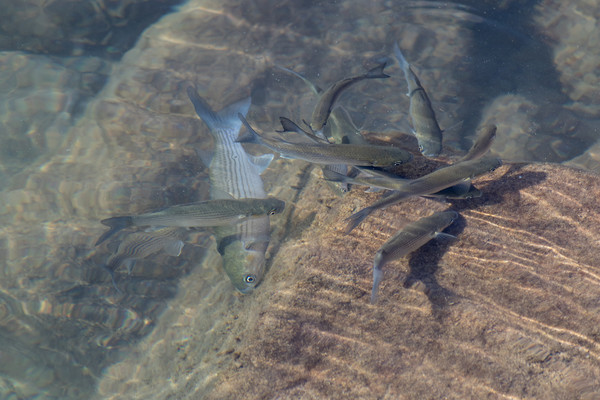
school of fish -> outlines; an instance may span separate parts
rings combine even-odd
[[[361,82],[391,78],[384,71],[390,58],[363,74],[343,79],[323,90],[295,71],[281,66],[273,66],[284,72],[300,78],[318,98],[309,123],[304,122],[305,129],[284,116],[279,117],[283,130],[268,134],[257,131],[245,118],[251,104],[250,98],[243,99],[215,112],[191,85],[187,87],[187,94],[199,118],[206,124],[215,144],[212,152],[197,151],[203,162],[209,168],[210,200],[189,204],[177,205],[137,215],[118,216],[102,220],[110,229],[99,237],[97,246],[124,229],[146,227],[145,231],[132,232],[120,240],[116,250],[102,267],[108,271],[116,289],[115,271],[124,264],[130,274],[135,261],[162,250],[174,257],[181,253],[185,229],[192,228],[212,229],[225,271],[234,287],[241,293],[251,293],[262,281],[265,273],[266,253],[270,239],[270,216],[281,213],[285,206],[284,201],[266,195],[261,176],[274,157],[273,153],[255,156],[246,152],[241,143],[256,143],[284,158],[303,160],[321,167],[324,180],[340,195],[357,186],[366,186],[372,191],[386,190],[379,200],[346,218],[345,234],[349,233],[373,212],[420,196],[447,199],[463,199],[481,196],[481,192],[470,183],[472,179],[492,171],[502,165],[501,159],[486,156],[496,135],[496,127],[492,125],[480,126],[470,151],[453,162],[415,179],[407,179],[394,173],[394,168],[402,164],[410,164],[414,157],[435,158],[444,152],[443,132],[438,123],[430,98],[413,68],[395,42],[392,52],[403,73],[408,90],[409,107],[408,114],[419,149],[370,144],[360,133],[348,112],[337,102],[342,93]],[[404,257],[436,237],[455,237],[441,232],[459,218],[457,211],[445,210],[406,224],[383,244],[374,257],[371,302],[375,304],[384,274],[383,267],[394,260]],[[292,132],[304,140],[289,141],[286,136]]]

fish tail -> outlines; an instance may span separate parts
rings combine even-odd
[[[387,65],[387,60],[386,60],[374,68],[368,71],[365,75],[366,78],[388,78],[391,77],[383,72],[384,69]]]
[[[238,117],[243,124],[246,128],[245,132],[239,134],[238,139],[237,137],[236,142],[243,143],[253,143],[260,144],[261,140],[260,136],[250,125],[243,115],[239,112]]]
[[[345,220],[349,221],[346,228],[345,234],[348,234],[356,227],[373,211],[373,207],[367,207],[353,214]]]
[[[397,42],[394,43],[394,49],[393,47],[394,54],[400,65],[400,66],[403,71],[407,71],[410,65],[409,64],[402,53],[399,47]]]
[[[280,133],[292,132],[306,134],[306,131],[302,130],[298,125],[289,119],[285,117],[279,117],[281,125],[283,130],[281,131],[276,131]]]
[[[375,264],[373,271],[373,283],[371,297],[371,304],[375,304],[377,300],[377,295],[379,286],[383,277],[383,271],[376,265]]]
[[[108,272],[110,276],[114,287],[119,294],[121,294],[123,293],[118,287],[116,283],[114,269],[110,268],[109,265],[102,265],[101,267]]]
[[[232,123],[237,123],[237,115],[239,114],[246,115],[249,109],[251,101],[250,97],[240,100],[229,105],[217,112],[213,111],[209,105],[197,92],[192,86],[188,86],[186,90],[189,97],[194,107],[197,114],[206,124],[210,128],[211,132],[230,127]]]
[[[119,217],[115,217],[102,220],[101,223],[105,225],[110,227],[110,229],[102,234],[95,244],[97,246],[112,236],[116,233],[123,229],[133,225],[133,218],[130,216],[123,216]]]
[[[297,77],[303,81],[306,85],[310,87],[313,92],[318,95],[324,91],[321,88],[314,84],[305,77],[299,73],[285,67],[275,64],[274,66],[279,69],[291,74]]]
[[[331,166],[327,165],[322,168],[323,176],[325,180],[335,182],[339,182],[348,183],[348,177],[345,175],[334,169],[339,165],[333,165]],[[335,167],[333,168],[330,167]]]

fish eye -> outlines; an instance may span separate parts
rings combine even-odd
[[[422,145],[418,145],[418,150],[421,152],[425,151],[424,150],[424,146]]]
[[[256,276],[252,274],[248,274],[250,275],[246,275],[244,278],[245,283],[252,284],[256,282]]]
[[[276,213],[277,210],[273,208],[274,209],[269,210],[268,214],[271,215],[277,214]]]
[[[395,166],[398,166],[402,164],[402,162],[400,161],[396,161],[392,164]]]

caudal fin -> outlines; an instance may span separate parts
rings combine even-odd
[[[365,75],[365,77],[370,78],[380,78],[385,79],[383,78],[387,78],[391,77],[383,72],[384,69],[387,65],[387,59],[386,61],[382,63],[376,67],[368,71]]]
[[[404,71],[408,69],[410,65],[409,64],[405,58],[399,47],[397,42],[394,43],[394,47],[393,49],[394,55],[399,63],[402,70]]]
[[[101,223],[105,225],[110,227],[110,229],[102,234],[95,244],[97,246],[99,245],[113,235],[123,229],[133,225],[133,220],[131,216],[123,216],[119,217],[114,217],[102,220]]]
[[[251,101],[250,97],[240,100],[229,105],[217,112],[213,111],[206,101],[201,97],[193,87],[189,86],[186,90],[198,116],[204,121],[211,131],[215,131],[221,129],[226,129],[234,127],[239,123],[237,116],[239,114],[246,115],[249,109]]]
[[[246,128],[245,132],[239,134],[238,139],[237,137],[236,142],[243,143],[253,143],[260,144],[261,140],[260,136],[250,125],[243,115],[239,112],[238,117],[239,119]]]
[[[373,211],[373,207],[367,207],[353,214],[345,220],[349,221],[348,222],[345,233],[348,234],[356,227]]]
[[[383,276],[383,271],[379,268],[376,266],[374,266],[373,273],[373,283],[371,295],[371,304],[375,304],[377,301],[378,289],[382,280]]]

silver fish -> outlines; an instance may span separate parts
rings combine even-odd
[[[335,102],[342,92],[350,86],[365,79],[390,78],[383,71],[388,62],[384,62],[366,73],[359,76],[343,79],[335,83],[323,92],[313,112],[310,125],[313,131],[321,131],[326,124]]]
[[[290,131],[303,134],[312,140],[317,143],[359,144],[368,144],[358,129],[353,122],[346,109],[341,106],[336,106],[332,111],[329,118],[330,123],[326,125],[330,129],[324,129],[319,132],[313,132],[309,125],[311,132],[306,131],[287,118],[280,117],[283,130],[278,132],[286,132]],[[302,75],[290,69],[279,66],[276,67],[293,75],[301,79],[311,90],[314,94],[319,95],[323,93],[323,90]],[[334,192],[338,195],[343,195],[350,190],[350,185],[343,182],[332,180],[327,181]],[[321,167],[325,177],[329,176],[330,171],[347,174],[348,167],[342,164],[326,165]]]
[[[420,219],[405,226],[388,240],[382,246],[375,254],[373,268],[373,284],[371,298],[371,302],[375,303],[379,286],[383,277],[383,266],[389,262],[405,256],[421,247],[429,241],[434,238],[444,229],[451,224],[458,218],[458,214],[454,211],[443,211]]]
[[[331,118],[334,126],[331,127],[330,134],[331,138],[337,143],[348,144],[368,144],[368,143],[352,120],[347,110],[342,106],[338,106],[332,111]]]
[[[114,279],[114,271],[124,264],[130,274],[135,261],[163,250],[168,254],[172,256],[179,256],[184,245],[181,239],[183,234],[182,230],[178,228],[169,227],[159,229],[149,232],[137,232],[130,234],[120,243],[116,252],[108,260],[105,268],[110,274],[115,288],[119,291]]]
[[[323,135],[327,138],[328,142],[344,144],[368,144],[358,129],[354,124],[346,109],[341,106],[333,107],[330,115],[331,125],[329,131],[323,131]],[[302,75],[290,69],[276,65],[276,67],[297,77],[303,81],[311,90],[315,95],[321,95],[324,91],[312,82]],[[291,131],[304,134],[310,136],[319,136],[318,132],[312,133],[298,127],[297,125],[286,118],[280,118],[284,130],[281,132]],[[292,124],[287,126],[288,121]]]
[[[374,211],[406,200],[416,196],[422,196],[438,192],[442,190],[494,170],[502,164],[502,160],[495,158],[483,158],[481,159],[461,162],[436,170],[431,173],[419,178],[405,182],[400,181],[398,185],[391,189],[397,190],[393,193],[380,199],[371,205],[351,215],[347,220],[349,221],[345,232],[348,233],[361,223],[364,219]]]
[[[335,171],[329,171],[324,176],[326,180],[348,184],[368,186],[372,189],[374,188],[379,189],[398,190],[406,185],[411,180],[402,178],[382,175],[361,177],[351,177]],[[434,193],[423,195],[424,197],[428,197],[450,199],[467,199],[481,196],[481,192],[468,181],[464,181],[452,186]]]
[[[321,166],[323,175],[334,192],[338,195],[343,195],[350,190],[350,185],[335,177],[339,174],[346,176],[348,175],[348,166],[345,164],[328,164]],[[321,143],[327,145],[331,143],[327,139],[321,138],[314,133],[305,131],[292,121],[284,117],[280,117],[280,121],[282,125],[283,131],[276,131],[280,133],[287,132],[294,132],[303,134],[315,143]],[[332,117],[339,109],[339,108],[333,111]],[[363,138],[363,144],[367,143]],[[332,124],[333,126],[337,126],[336,124]]]
[[[215,142],[214,155],[208,165],[210,169],[211,197],[214,199],[223,198],[223,193],[236,199],[249,198],[265,198],[266,195],[260,175],[273,158],[272,154],[256,157],[247,154],[241,145],[235,141],[241,126],[238,114],[246,115],[250,105],[250,98],[231,104],[218,112],[214,112],[192,87],[188,87],[187,93],[199,117],[206,123]],[[265,268],[265,255],[270,239],[270,225],[268,215],[251,219],[230,227],[215,228],[220,252],[223,258],[223,266],[234,287],[243,293],[251,293],[263,279]]]
[[[497,127],[492,124],[488,125],[485,125],[479,128],[476,135],[475,139],[470,149],[465,156],[464,156],[458,161],[464,161],[476,159],[480,158],[487,153],[492,145],[496,135]]]
[[[243,143],[254,143],[261,144],[279,153],[282,157],[300,159],[318,164],[339,164],[373,166],[383,166],[398,165],[408,161],[413,157],[410,153],[402,149],[388,146],[366,145],[336,144],[312,143],[292,143],[284,141],[265,138],[257,133],[249,124],[241,113],[239,117],[246,127],[246,132],[240,135],[237,141]]]
[[[103,234],[95,244],[98,245],[111,236],[122,229],[132,226],[197,227],[226,226],[241,222],[252,217],[277,214],[283,211],[286,202],[273,198],[259,199],[246,198],[242,199],[225,199],[211,200],[167,207],[158,211],[132,216],[123,216],[108,218],[100,222],[112,228]]]
[[[431,157],[436,156],[440,154],[442,147],[442,131],[439,126],[428,96],[421,84],[418,78],[404,57],[396,42],[394,45],[394,53],[403,71],[408,87],[407,95],[410,97],[409,112],[414,132],[419,145],[419,149],[424,156]]]

